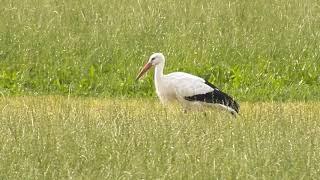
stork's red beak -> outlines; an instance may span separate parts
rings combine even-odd
[[[137,74],[136,80],[139,80],[141,76],[142,77],[152,66],[152,64],[148,62],[146,65],[145,63],[145,65],[138,75]]]

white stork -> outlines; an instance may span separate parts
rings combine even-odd
[[[154,80],[157,94],[161,102],[164,104],[174,101],[180,102],[183,106],[187,108],[191,106],[199,107],[210,106],[214,106],[221,107],[226,110],[230,112],[234,117],[239,111],[239,104],[231,97],[225,93],[221,91],[215,86],[209,82],[201,78],[187,73],[181,72],[176,72],[165,75],[163,73],[165,62],[165,56],[161,53],[155,53],[150,56],[148,61],[135,79],[137,80],[153,66],[155,66]]]

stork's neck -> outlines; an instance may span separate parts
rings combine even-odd
[[[161,80],[163,76],[164,62],[160,63],[155,66],[155,72],[154,76],[155,82],[156,83],[160,81],[161,81]]]

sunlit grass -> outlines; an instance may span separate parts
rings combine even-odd
[[[57,179],[68,178],[85,179],[116,178],[130,179],[134,178],[153,179],[217,179],[314,179],[320,176],[319,132],[320,133],[319,115],[320,103],[241,103],[241,116],[236,119],[223,112],[215,111],[204,113],[184,113],[177,105],[165,110],[157,101],[152,99],[130,100],[54,97],[32,97],[0,98],[0,114],[0,179]]]

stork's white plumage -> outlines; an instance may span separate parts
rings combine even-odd
[[[174,101],[178,101],[187,108],[191,106],[201,107],[206,106],[216,106],[224,108],[232,114],[235,115],[239,112],[239,105],[235,100],[225,93],[221,91],[215,86],[207,81],[199,77],[189,74],[181,72],[176,72],[165,75],[163,73],[165,62],[165,56],[161,53],[155,53],[150,56],[148,61],[144,67],[137,76],[137,80],[153,66],[155,66],[155,71],[154,78],[156,90],[158,96],[161,102],[164,104]]]

